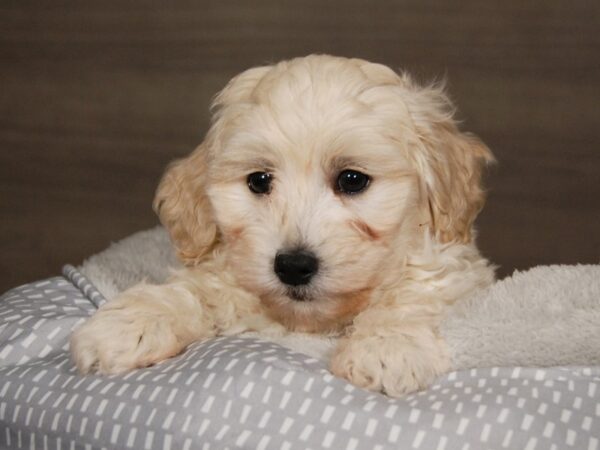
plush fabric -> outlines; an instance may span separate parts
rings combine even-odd
[[[451,307],[441,329],[451,351],[454,369],[501,366],[537,366],[592,365],[600,364],[600,265],[579,265],[575,266],[540,266],[525,272],[518,272],[470,298],[459,301]],[[165,231],[161,226],[133,235],[113,245],[106,250],[87,259],[79,269],[96,285],[106,298],[111,298],[119,292],[143,279],[159,283],[167,278],[171,269],[180,267]],[[285,346],[325,360],[335,344],[335,339],[297,333],[281,338],[270,338]]]
[[[88,258],[79,268],[84,275],[92,281],[105,298],[110,299],[120,292],[142,280],[159,283],[167,278],[171,269],[181,267],[171,245],[167,232],[161,226],[148,230],[139,232],[118,242],[113,244],[105,250]]]
[[[497,282],[487,290],[471,298],[457,303],[451,308],[442,328],[442,333],[452,348],[454,368],[505,366],[538,366],[595,365],[600,364],[600,265],[559,266],[536,266],[526,272],[515,272],[512,276]]]

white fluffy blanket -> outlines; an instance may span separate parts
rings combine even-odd
[[[537,266],[525,272],[518,272],[469,298],[452,305],[440,331],[450,347],[454,370],[474,367],[596,365],[600,364],[600,265],[555,266]],[[101,293],[108,299],[141,280],[160,283],[167,277],[172,269],[181,267],[175,256],[166,232],[161,226],[137,233],[111,246],[106,250],[87,259],[79,269],[93,282]],[[275,340],[285,346],[321,358],[326,358],[336,340],[297,333]]]

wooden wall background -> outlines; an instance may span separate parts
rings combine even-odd
[[[600,262],[600,3],[596,1],[483,1],[479,0],[343,1],[306,0],[129,2],[118,0],[59,1],[5,0],[0,3],[0,291],[14,285],[59,273],[62,263],[76,263],[114,241],[157,223],[150,206],[156,184],[166,162],[190,151],[202,138],[208,124],[208,105],[213,94],[233,75],[250,66],[315,52],[361,57],[410,70],[423,79],[446,75],[465,127],[481,136],[492,148],[500,162],[488,178],[489,200],[479,220],[480,244],[486,254],[500,266],[500,275],[537,264]]]

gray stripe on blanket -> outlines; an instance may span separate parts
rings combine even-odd
[[[98,308],[108,300],[99,292],[91,281],[82,273],[78,269],[71,265],[65,265],[62,270],[63,276],[69,280],[83,293],[85,297],[89,299],[96,308]]]

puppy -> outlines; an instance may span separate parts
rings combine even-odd
[[[176,273],[163,285],[138,284],[102,307],[89,321],[75,331],[70,346],[79,371],[112,374],[148,366],[180,353],[191,342],[248,331],[275,332],[283,330],[317,333],[339,333],[342,337],[329,365],[333,373],[359,386],[397,396],[426,387],[435,377],[449,369],[449,353],[437,330],[447,305],[493,282],[493,270],[474,245],[473,221],[485,201],[479,178],[483,166],[493,160],[491,152],[477,137],[459,131],[453,119],[454,107],[440,85],[419,86],[406,74],[398,74],[384,66],[357,59],[315,55],[248,70],[234,78],[216,97],[212,124],[203,143],[188,157],[171,164],[159,185],[154,205],[186,268]]]

